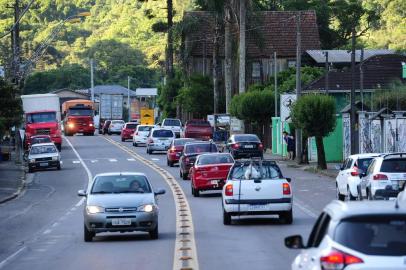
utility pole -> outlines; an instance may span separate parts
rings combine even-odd
[[[329,65],[328,60],[329,54],[327,50],[325,53],[324,51],[325,57],[325,87],[325,93],[328,94],[329,92]]]
[[[172,79],[174,75],[173,70],[173,19],[173,5],[172,0],[167,0],[167,24],[168,28],[167,39],[167,53],[166,57],[167,67],[166,73],[168,78]]]
[[[229,114],[230,112],[230,105],[232,97],[232,50],[231,31],[230,26],[231,28],[231,8],[227,5],[225,9],[225,74],[224,79],[225,83],[226,99],[226,113]]]
[[[11,66],[12,72],[12,81],[15,85],[19,86],[20,66],[20,34],[19,36],[20,29],[20,25],[19,21],[20,15],[20,2],[19,0],[15,0],[15,1],[14,5],[9,7],[14,9],[14,26],[11,33],[12,55],[12,62]]]
[[[350,131],[351,143],[351,154],[355,154],[357,153],[356,146],[356,121],[355,116],[356,118],[355,107],[355,26],[353,26],[352,29],[352,40],[351,45],[352,43],[351,58],[351,84],[350,105],[350,127],[351,133]]]
[[[218,14],[216,14],[215,17],[215,32],[213,44],[213,107],[214,115],[218,113],[218,90],[219,74],[218,69],[219,63],[218,64],[219,44],[219,30],[220,30]]]
[[[296,92],[297,100],[299,100],[301,95],[301,11],[298,11],[298,15],[296,17],[296,31],[297,37],[296,58]],[[295,132],[296,146],[296,159],[298,163],[302,163],[303,162],[302,155],[302,133],[300,129],[296,128]]]
[[[278,115],[278,95],[277,78],[277,54],[275,50],[274,55],[274,86],[275,92],[274,90],[275,100],[275,117],[279,116]]]
[[[364,51],[364,48],[361,48],[360,63],[359,67],[360,69],[360,89],[361,101],[361,105],[362,109],[360,110],[364,111],[364,97],[363,89],[364,87],[363,82],[364,78],[363,69]]]
[[[239,43],[239,92],[240,94],[245,92],[245,80],[246,76],[245,72],[246,64],[246,9],[245,0],[240,0],[240,21],[239,34],[240,38]]]
[[[91,81],[91,101],[94,102],[94,64],[93,59],[90,59],[90,65]]]
[[[128,122],[132,121],[131,120],[131,111],[130,96],[130,82],[131,78],[132,77],[128,76],[128,86],[127,91],[128,89],[127,93],[128,91],[127,95],[127,99],[128,115]]]

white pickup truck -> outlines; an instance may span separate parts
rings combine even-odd
[[[181,133],[182,133],[182,124],[180,120],[179,119],[171,118],[165,118],[162,122],[161,127],[164,128],[171,129],[175,134],[177,138],[179,138]]]

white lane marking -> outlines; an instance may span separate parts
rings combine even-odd
[[[155,161],[159,161],[161,159],[155,158],[151,158],[151,160]]]
[[[44,231],[43,234],[45,235],[50,233],[53,231],[50,229],[48,229]]]
[[[66,140],[70,146],[77,157],[84,168],[88,176],[88,182],[89,184],[92,180],[92,175],[89,169],[79,154],[68,139],[65,137]]]
[[[60,223],[56,222],[54,223],[53,223],[51,227],[55,227],[59,225],[59,224]]]
[[[294,206],[295,206],[299,208],[305,213],[311,217],[316,219],[318,216],[318,214],[314,212],[309,208],[303,205],[305,205],[305,204],[299,200],[295,198],[294,198],[293,202]]]
[[[111,161],[109,162],[117,162],[117,159],[111,158],[107,160]]]
[[[5,259],[1,262],[0,263],[0,269],[1,269],[15,257],[20,253],[26,249],[25,245],[24,247],[22,247],[18,250]]]
[[[99,161],[98,160],[91,160],[91,163],[95,163]]]
[[[81,161],[75,160],[73,161],[72,162],[72,163],[77,164],[81,163],[79,162]]]
[[[135,159],[133,158],[128,158],[127,161],[135,161]]]
[[[85,199],[86,198],[81,198],[79,202],[74,206],[77,207],[78,207],[82,205]]]

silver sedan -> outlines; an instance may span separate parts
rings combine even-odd
[[[105,173],[96,175],[87,190],[79,190],[77,195],[86,197],[86,201],[84,211],[84,241],[88,242],[92,240],[96,233],[107,232],[126,232],[141,231],[148,232],[152,239],[158,239],[158,208],[156,200],[156,195],[164,194],[166,190],[160,189],[154,192],[145,174],[128,172],[122,173],[116,172],[114,173]]]

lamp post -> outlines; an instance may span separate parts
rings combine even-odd
[[[132,121],[131,120],[131,112],[130,97],[130,82],[131,78],[132,77],[128,76],[128,86],[127,91],[128,89],[127,93],[128,91],[127,95],[127,99],[128,115],[128,122]]]

